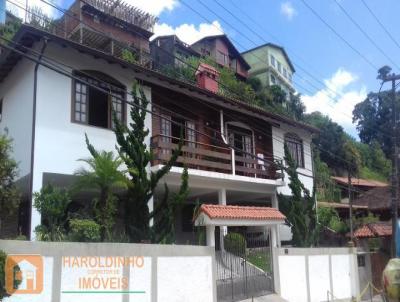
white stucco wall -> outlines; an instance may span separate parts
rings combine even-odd
[[[34,65],[31,61],[21,60],[3,82],[0,86],[0,99],[3,98],[3,110],[2,119],[0,122],[0,133],[4,134],[8,132],[9,137],[13,139],[13,155],[18,164],[20,178],[30,173],[30,162],[31,140],[32,125],[33,83]]]
[[[279,287],[277,290],[284,299],[291,302],[315,302],[326,301],[328,292],[331,300],[333,295],[336,299],[342,299],[346,300],[355,297],[359,294],[359,280],[357,262],[357,255],[355,249],[347,248],[283,248],[275,250],[278,263],[278,271],[273,274],[279,281]]]
[[[39,191],[43,184],[43,173],[54,173],[71,175],[84,164],[77,159],[90,157],[85,142],[85,133],[87,134],[91,143],[96,149],[116,152],[115,148],[116,144],[115,134],[109,129],[75,123],[71,121],[72,83],[72,79],[42,66],[38,69],[37,108],[34,170],[33,191]],[[79,70],[95,70],[100,71],[114,78],[126,86],[128,92],[130,92],[134,78],[132,71],[123,68],[116,64],[108,64],[105,60],[97,59],[68,48],[63,48],[50,42],[44,55],[72,67],[72,69],[62,66],[62,68],[70,72],[74,69]],[[31,238],[34,238],[33,228],[40,223],[40,215],[33,208],[31,226]],[[146,142],[149,146],[151,134],[151,117],[149,113],[146,118],[146,127],[150,129],[150,134]],[[151,102],[151,93],[149,88],[144,87],[146,95]],[[129,112],[131,107],[127,105],[127,123],[131,122]],[[132,98],[128,93],[126,101],[131,102]]]
[[[279,128],[277,127],[272,127],[273,145],[273,153],[274,157],[284,159],[284,138],[286,133],[294,133],[298,135],[303,141],[304,160],[304,168],[298,168],[299,175],[299,179],[311,193],[313,189],[313,172],[312,174],[313,167],[311,151],[311,142],[312,138],[310,133],[301,129],[290,126],[289,125],[281,124]],[[288,177],[285,172],[285,179],[286,185],[278,188],[278,193],[281,193],[285,195],[291,195],[291,191],[288,185]]]

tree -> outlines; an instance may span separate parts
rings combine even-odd
[[[81,159],[80,160],[88,165],[90,169],[82,168],[75,173],[79,178],[77,184],[78,188],[92,188],[98,191],[98,197],[93,199],[93,206],[94,220],[100,227],[101,241],[110,241],[112,234],[112,229],[115,223],[115,217],[117,210],[117,198],[113,192],[117,189],[127,189],[127,180],[124,174],[125,171],[121,171],[121,167],[124,162],[118,157],[114,157],[113,152],[97,151],[90,143],[86,134],[85,139],[87,148],[91,154],[91,158]]]
[[[11,158],[12,148],[12,140],[5,135],[0,135],[0,232],[1,230],[1,218],[5,215],[10,215],[18,206],[20,202],[20,194],[15,184],[15,180],[17,176],[17,164],[15,160]]]
[[[50,184],[46,184],[40,191],[34,193],[34,206],[41,215],[42,223],[35,228],[35,232],[39,241],[63,241],[66,237],[67,233],[68,215],[68,207],[71,202],[70,194],[65,189],[57,188]]]
[[[353,111],[353,123],[356,123],[357,128],[361,142],[365,143],[369,145],[374,141],[378,142],[386,156],[389,158],[392,152],[392,147],[391,134],[393,129],[392,120],[392,98],[391,91],[384,91],[378,94],[371,92],[364,101],[357,104]],[[399,94],[397,92],[395,105],[398,113],[400,109]],[[400,137],[399,132],[396,137]]]
[[[125,216],[125,229],[127,234],[132,242],[148,241],[152,239],[152,231],[149,225],[151,218],[156,215],[150,213],[148,204],[154,194],[155,189],[160,180],[169,172],[171,168],[176,162],[181,152],[183,141],[181,139],[177,149],[173,151],[169,160],[165,162],[162,168],[154,172],[148,169],[154,157],[153,150],[146,145],[145,141],[150,132],[145,126],[146,112],[149,102],[142,89],[135,82],[132,89],[133,101],[133,105],[130,110],[131,122],[128,127],[117,119],[114,114],[116,140],[117,139],[117,148],[118,152],[128,169],[129,178],[128,191],[126,199],[124,212]],[[172,203],[166,203],[167,207],[164,211],[163,215],[168,215],[174,212]]]
[[[285,170],[289,178],[289,187],[293,195],[286,197],[280,194],[280,199],[281,209],[292,226],[293,244],[297,247],[309,247],[314,246],[317,244],[319,233],[319,225],[317,224],[314,193],[311,195],[300,180],[297,171],[297,165],[291,156],[289,150],[285,144],[285,159],[286,165]]]

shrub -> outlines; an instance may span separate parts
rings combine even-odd
[[[238,233],[228,233],[224,238],[224,246],[225,250],[233,254],[238,256],[242,256],[245,255],[246,251],[246,246],[247,246],[245,237],[242,235]]]
[[[71,200],[68,192],[64,189],[56,188],[49,184],[40,189],[42,191],[34,193],[34,205],[41,215],[42,219],[42,224],[35,228],[35,232],[39,240],[46,241],[62,241],[66,234],[65,226],[68,216],[67,210]]]
[[[100,225],[93,220],[89,219],[71,219],[69,222],[70,228],[69,237],[70,241],[87,242],[100,242]]]
[[[2,301],[4,297],[9,297],[10,295],[6,292],[5,287],[5,267],[6,263],[7,255],[6,253],[0,250],[0,301]],[[14,266],[14,273],[15,273],[19,272],[19,268],[18,266]],[[16,281],[15,285],[14,283],[14,288],[18,288],[20,281]]]

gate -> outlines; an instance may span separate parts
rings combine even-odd
[[[230,302],[265,295],[273,292],[272,254],[270,244],[270,231],[248,231],[242,228],[236,230],[228,233],[224,239],[224,249],[216,250],[217,278],[217,297],[219,302]]]

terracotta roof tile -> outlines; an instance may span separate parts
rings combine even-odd
[[[374,223],[370,223],[363,226],[358,229],[354,232],[354,236],[357,238],[365,238],[380,237],[384,237],[391,236],[392,234],[392,227],[390,222],[378,222]]]
[[[234,219],[257,220],[284,220],[286,217],[277,209],[269,207],[238,206],[224,205],[219,205],[203,204],[200,208],[200,212],[203,212],[212,219]]]

